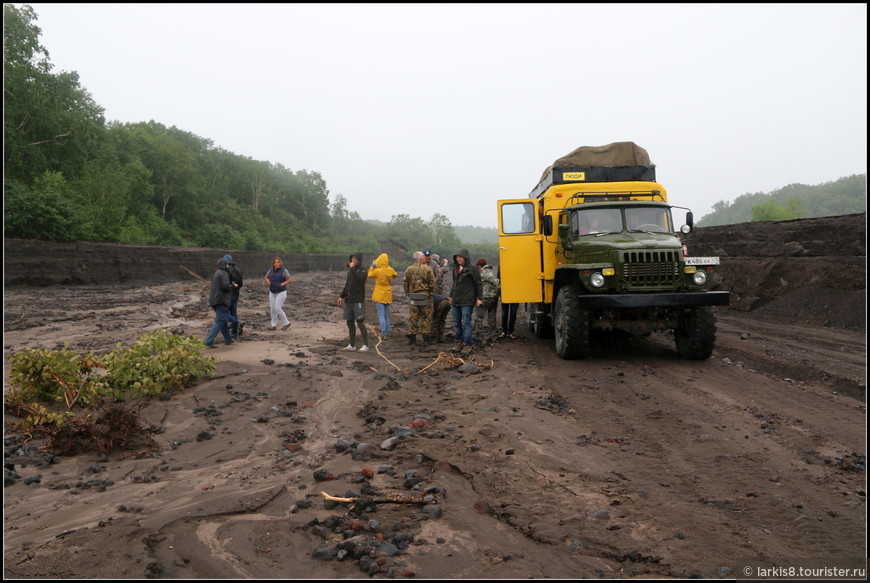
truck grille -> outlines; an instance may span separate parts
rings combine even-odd
[[[679,280],[679,251],[632,251],[623,253],[623,276],[628,285],[645,287],[654,286],[670,286]]]

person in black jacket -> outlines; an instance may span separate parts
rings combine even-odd
[[[452,277],[454,284],[449,296],[451,307],[451,312],[454,324],[455,340],[454,351],[460,351],[471,352],[473,341],[472,315],[475,306],[483,305],[482,294],[482,282],[480,271],[471,263],[468,250],[463,248],[453,255]]]
[[[362,253],[353,253],[349,258],[347,277],[345,285],[339,296],[338,305],[344,304],[344,318],[347,323],[349,334],[349,344],[342,350],[349,351],[356,351],[356,330],[354,322],[359,329],[363,344],[357,351],[364,352],[368,351],[368,338],[365,320],[365,285],[368,278],[368,270],[363,268]]]
[[[205,341],[206,346],[213,348],[218,332],[223,333],[224,343],[228,345],[233,343],[228,326],[227,317],[231,304],[232,292],[234,285],[231,281],[226,259],[222,257],[218,260],[216,269],[212,279],[212,283],[208,302],[215,312],[215,321]]]
[[[230,325],[232,336],[235,339],[242,335],[243,328],[243,324],[238,317],[238,304],[240,293],[240,289],[243,285],[243,274],[236,264],[234,263],[231,255],[228,254],[223,257],[227,262],[227,268],[230,275],[231,281],[234,285],[232,295],[231,305],[227,319]]]

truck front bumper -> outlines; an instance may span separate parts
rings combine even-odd
[[[660,307],[665,308],[676,307],[725,306],[730,304],[730,291],[712,291],[705,292],[668,293],[654,294],[624,294],[602,295],[582,295],[578,298],[580,308],[587,309],[620,308],[637,308]]]

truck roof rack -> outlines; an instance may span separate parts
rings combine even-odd
[[[645,181],[656,182],[655,171],[655,166],[632,165],[630,166],[591,166],[551,167],[538,184],[529,194],[529,198],[537,198],[553,185],[576,183],[599,182]]]

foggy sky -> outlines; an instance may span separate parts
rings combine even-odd
[[[154,121],[199,135],[236,154],[322,174],[333,198],[340,193],[363,218],[387,221],[399,213],[428,220],[435,212],[446,215],[454,225],[496,226],[496,200],[527,197],[548,164],[578,147],[630,140],[647,149],[671,203],[691,208],[698,219],[711,212],[715,203],[796,183],[818,184],[867,171],[867,5],[859,4],[32,4],[54,72],[73,71],[111,122]]]

